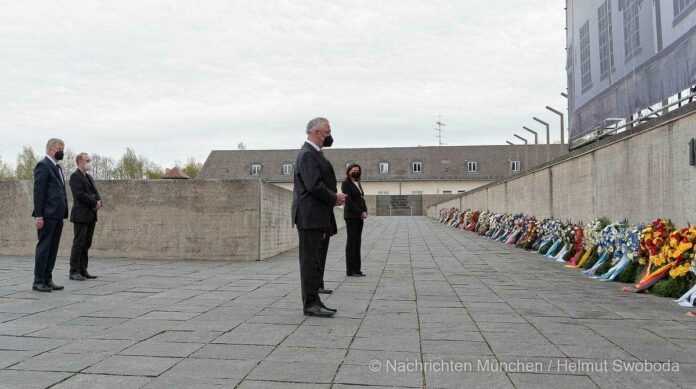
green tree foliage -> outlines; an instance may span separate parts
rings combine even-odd
[[[8,165],[0,158],[0,181],[5,180],[11,180],[15,179],[15,174],[13,169]]]
[[[144,158],[138,156],[133,149],[127,148],[125,153],[119,160],[113,172],[113,176],[115,179],[128,180],[128,179],[135,180],[144,179],[146,176],[146,169],[145,171],[146,162]]]
[[[187,162],[187,163],[182,170],[182,172],[189,176],[190,178],[195,179],[200,171],[202,167],[202,163],[196,161],[194,157],[190,157]]]
[[[164,176],[164,172],[161,167],[157,164],[153,162],[147,162],[146,165],[146,178],[149,179],[160,179]]]
[[[20,180],[29,180],[33,179],[33,170],[38,162],[38,158],[30,146],[24,146],[22,152],[18,155],[17,159],[16,174],[16,178]]]

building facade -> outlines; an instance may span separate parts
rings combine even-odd
[[[367,195],[453,194],[466,192],[478,187],[522,171],[547,161],[547,146],[551,159],[565,154],[567,145],[542,145],[444,146],[368,148],[324,149],[324,154],[332,163],[339,183],[345,179],[345,168],[353,162],[362,166],[362,185]],[[215,150],[211,152],[197,178],[202,179],[261,179],[292,191],[294,167],[299,148],[290,150]]]

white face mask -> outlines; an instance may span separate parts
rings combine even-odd
[[[91,162],[89,162],[84,165],[85,172],[86,171],[91,171],[93,168],[93,163]]]

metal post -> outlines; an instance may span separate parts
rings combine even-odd
[[[517,134],[512,134],[519,139],[520,139],[525,143],[524,148],[525,154],[525,165],[527,165],[528,165],[526,162],[528,159],[528,142],[526,139],[522,137]],[[526,166],[525,166],[525,170],[526,170]],[[519,159],[519,156],[518,157]]]
[[[550,128],[549,124],[540,119],[536,117],[533,117],[533,121],[534,120],[540,123],[546,127],[546,138],[547,142],[546,155],[546,161],[544,162],[548,162],[551,158],[550,157]]]
[[[538,133],[535,131],[525,126],[522,126],[523,129],[533,134],[535,142],[534,141],[535,146],[534,150],[535,160],[534,166],[538,165],[539,163],[539,158],[538,137]],[[530,166],[529,161],[525,161],[526,165],[525,170]]]
[[[517,134],[512,134],[516,137],[524,142],[526,146],[528,143],[528,141],[524,138],[520,136]]]
[[[535,145],[538,144],[538,133],[536,131],[532,130],[529,128],[525,126],[522,126],[523,129],[534,134],[534,137]]]
[[[546,105],[546,109],[560,116],[561,139],[561,143],[563,146],[564,142],[564,134],[565,130],[564,125],[564,114],[561,112],[551,107],[547,106]]]
[[[514,145],[514,143],[510,142],[511,141],[506,141],[507,144],[515,146]]]

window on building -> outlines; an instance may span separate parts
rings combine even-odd
[[[450,190],[444,190],[443,189],[442,194],[452,194],[452,191]]]
[[[378,191],[378,195],[389,195],[389,191]]]
[[[379,173],[382,174],[388,174],[389,172],[389,163],[387,162],[380,162],[379,165]]]
[[[625,60],[627,61],[631,59],[635,56],[640,53],[640,42],[639,19],[639,5],[637,0],[625,0],[625,6],[623,10],[623,22],[624,38]]]
[[[459,190],[456,192],[461,194],[462,193],[466,193],[466,191],[464,190]]]
[[[613,40],[611,12],[611,4],[609,0],[605,0],[603,4],[598,9],[599,44],[600,66],[600,79],[603,79],[609,76],[614,67],[613,50]]]
[[[257,176],[260,174],[261,170],[261,165],[259,164],[253,164],[252,166],[251,164],[251,169],[250,171],[251,175]]]
[[[567,53],[567,58],[566,67],[567,73],[568,97],[570,106],[573,106],[574,93],[575,89],[574,80],[575,80],[574,73],[574,51],[572,43],[568,46]]]
[[[478,171],[478,165],[476,161],[468,161],[467,163],[467,167],[468,173],[477,173]]]
[[[412,172],[415,173],[422,173],[422,162],[412,162]]]
[[[509,163],[511,163],[511,171],[514,172],[518,172],[520,171],[521,161],[517,160],[513,160]]]
[[[283,174],[285,175],[289,175],[293,173],[293,164],[283,164]]]
[[[423,193],[423,191],[412,191],[411,194],[414,195],[422,195]]]
[[[696,0],[673,0],[673,4],[674,12],[675,23],[681,20],[681,17],[685,15],[690,11],[692,6],[696,8]]]
[[[584,23],[580,29],[580,50],[581,72],[581,80],[582,92],[589,90],[592,86],[590,52],[589,20]]]

